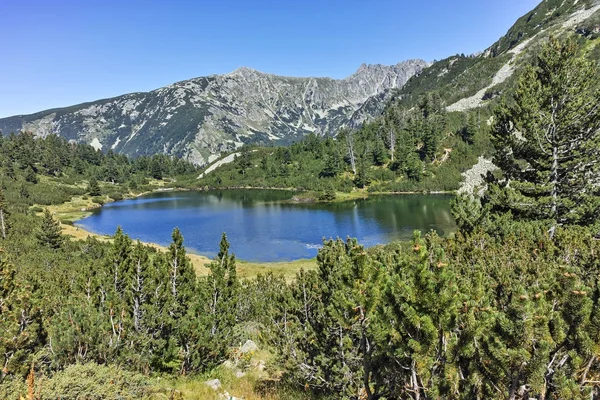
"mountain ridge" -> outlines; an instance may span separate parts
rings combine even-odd
[[[378,64],[363,64],[351,75],[342,79],[322,77],[285,77],[263,72],[247,67],[241,67],[227,74],[217,74],[180,81],[148,92],[136,92],[66,107],[55,108],[31,114],[14,116],[0,119],[0,132],[27,130],[39,137],[55,133],[72,141],[88,143],[98,149],[108,149],[134,156],[161,153],[183,157],[198,164],[204,164],[214,159],[220,152],[233,150],[245,143],[269,144],[274,143],[287,144],[310,133],[332,135],[342,126],[356,126],[380,111],[380,107],[362,108],[373,96],[386,98],[386,92],[401,88],[410,77],[418,73],[430,64],[422,60],[409,60],[389,66]]]

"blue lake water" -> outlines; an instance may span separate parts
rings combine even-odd
[[[177,226],[182,231],[188,251],[212,257],[216,254],[222,232],[226,232],[231,245],[230,249],[239,259],[251,261],[280,261],[315,257],[323,238],[355,237],[365,246],[388,243],[400,239],[410,239],[415,229],[426,231],[434,229],[443,236],[455,230],[455,223],[450,211],[449,201],[453,196],[445,195],[393,195],[375,196],[368,199],[329,204],[300,204],[285,202],[293,196],[292,192],[267,190],[222,190],[216,191],[155,193],[144,197],[107,204],[88,217],[77,222],[78,226],[100,234],[113,234],[119,225],[133,239],[167,245],[171,242],[171,231]]]

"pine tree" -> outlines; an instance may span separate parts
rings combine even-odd
[[[324,159],[324,164],[323,168],[319,174],[320,177],[336,177],[338,173],[342,171],[341,158],[337,149],[334,145],[333,140],[325,147],[326,149]]]
[[[35,171],[31,165],[29,165],[25,170],[25,179],[26,181],[31,183],[36,184],[38,183],[38,178]]]
[[[8,375],[24,375],[33,358],[35,351],[43,345],[44,335],[42,325],[42,315],[34,300],[40,296],[29,283],[19,282],[14,266],[8,263],[0,257],[0,364],[2,368],[0,372],[0,383]]]
[[[145,246],[138,241],[133,250],[131,255],[132,269],[127,289],[129,306],[131,310],[134,321],[134,328],[136,332],[142,331],[145,325],[144,322],[145,307],[150,296],[151,275],[148,251]]]
[[[464,141],[469,144],[473,144],[475,136],[478,130],[477,122],[474,114],[470,114],[467,118],[467,122],[465,126],[461,131],[461,136]]]
[[[239,156],[236,156],[236,162],[238,166],[239,170],[241,174],[245,175],[247,169],[251,167],[252,163],[251,162],[251,153],[248,147],[247,146],[243,146],[239,154]]]
[[[600,214],[600,159],[596,156],[600,145],[600,93],[594,87],[594,77],[598,76],[595,64],[578,55],[578,47],[573,38],[563,41],[551,37],[537,57],[536,64],[526,68],[519,79],[513,103],[502,105],[496,113],[493,134],[493,142],[496,149],[494,163],[502,169],[502,175],[492,177],[488,199],[496,211],[511,211],[516,218],[549,220],[551,236],[558,225],[573,224],[588,226],[595,224]]]
[[[61,232],[60,223],[56,220],[53,217],[48,209],[45,209],[40,228],[36,236],[39,243],[44,246],[54,249],[58,248],[61,246],[63,239]]]
[[[216,257],[209,265],[210,273],[208,281],[208,289],[210,293],[209,308],[208,313],[212,319],[212,323],[210,329],[211,336],[222,335],[233,327],[236,318],[235,313],[235,308],[237,301],[237,293],[239,286],[235,259],[235,255],[229,253],[230,245],[225,234],[223,232],[219,247],[219,251]]]
[[[10,160],[6,160],[5,167],[5,175],[11,179],[14,180],[16,179],[16,175],[14,167],[14,163]]]
[[[376,339],[381,332],[376,330],[380,327],[376,312],[380,297],[382,265],[372,259],[354,238],[345,242],[339,239],[325,242],[317,257],[318,270],[299,274],[292,286],[292,297],[281,304],[283,314],[277,328],[279,346],[283,346],[282,355],[292,382],[318,392],[333,395],[337,398],[352,398],[377,399],[382,397],[386,388],[380,384],[384,369],[380,362],[380,345]]]
[[[179,317],[186,310],[193,298],[195,289],[196,277],[192,264],[186,254],[186,250],[182,243],[184,239],[179,229],[175,228],[172,234],[172,241],[168,249],[166,256],[168,264],[168,272],[169,276],[168,289],[171,301],[170,311],[171,317]]]
[[[110,279],[110,285],[115,294],[118,299],[122,299],[128,282],[130,281],[132,272],[132,262],[131,258],[132,246],[132,242],[128,235],[125,234],[119,225],[116,230],[108,257],[108,268]]]
[[[450,394],[445,392],[446,379],[452,376],[446,372],[447,349],[453,347],[456,339],[453,334],[456,324],[456,316],[460,298],[455,276],[437,235],[429,234],[425,239],[421,238],[420,232],[416,231],[411,254],[402,254],[392,255],[386,264],[389,269],[383,291],[383,299],[379,306],[380,320],[390,322],[382,327],[383,336],[380,342],[386,347],[384,352],[390,358],[386,365],[393,370],[387,373],[395,378],[382,376],[384,380],[388,380],[389,389],[394,393],[402,394],[400,398],[445,398]]]
[[[162,180],[163,178],[163,170],[162,166],[158,157],[153,157],[151,161],[150,168],[150,172],[151,176],[155,179]]]
[[[101,190],[98,182],[96,178],[92,177],[93,178],[90,178],[87,190],[90,195],[93,196],[100,196],[101,194]]]
[[[375,145],[372,152],[374,165],[379,165],[377,166],[383,165],[386,161],[386,152],[385,145],[383,141],[383,140],[378,138],[375,142]]]

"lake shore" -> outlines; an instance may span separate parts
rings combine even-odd
[[[78,221],[90,215],[104,204],[115,201],[106,195],[98,203],[98,199],[83,195],[72,197],[70,201],[57,205],[47,207],[54,216],[61,221],[64,234],[76,240],[84,240],[90,236],[102,241],[112,241],[112,235],[98,234],[76,225]],[[293,280],[297,272],[301,269],[316,269],[316,262],[314,258],[290,261],[270,262],[256,262],[237,260],[239,277],[250,278],[271,272],[277,275],[284,276],[286,280]],[[424,192],[398,192],[394,193],[380,192],[369,192],[365,190],[356,190],[350,193],[344,193],[338,192],[335,200],[326,202],[318,201],[320,203],[337,203],[361,200],[380,195],[422,195]],[[209,274],[208,264],[213,260],[201,254],[195,254],[188,249],[188,255],[198,275],[203,276]],[[154,193],[184,191],[195,191],[188,188],[164,187],[155,187],[154,189],[139,193],[129,193],[124,195],[123,199],[132,199]],[[155,243],[141,241],[145,244],[163,252],[168,251],[166,246]],[[449,194],[448,192],[431,192],[430,194],[438,195]],[[303,200],[297,201],[291,199],[284,202],[304,202]],[[264,188],[243,188],[245,189],[268,190]],[[197,191],[207,191],[206,187]]]
[[[302,269],[307,270],[316,268],[316,259],[299,259],[301,260],[273,262],[255,262],[240,260],[236,260],[238,273],[241,278],[253,278],[257,276],[272,273],[278,276],[282,276],[288,281],[293,280],[298,272]],[[108,235],[103,235],[92,232],[80,227],[62,222],[61,226],[63,234],[70,237],[74,240],[84,240],[88,237],[92,237],[98,240],[108,242],[112,241],[112,237]],[[213,260],[205,256],[188,252],[187,255],[193,265],[197,275],[202,276],[208,275],[210,271],[207,265]],[[146,245],[152,247],[162,252],[168,251],[168,247],[150,242],[141,242]]]
[[[74,240],[84,240],[91,236],[97,240],[109,242],[112,240],[112,236],[94,233],[74,224],[78,221],[88,216],[96,209],[103,206],[84,196],[74,196],[71,201],[58,205],[53,205],[46,207],[60,221],[63,234]],[[257,262],[237,260],[238,275],[243,278],[253,278],[261,274],[271,273],[283,277],[290,282],[301,269],[307,270],[316,268],[316,259],[302,259],[292,261],[266,262]],[[207,276],[210,271],[207,265],[213,260],[205,256],[188,252],[187,255],[192,263],[198,276]],[[135,198],[152,193],[180,190],[168,188],[159,188],[159,189],[129,196],[128,199]],[[167,251],[168,247],[155,243],[142,241],[142,243],[163,252]],[[112,199],[107,198],[106,203],[112,202]],[[185,191],[190,189],[180,189]]]

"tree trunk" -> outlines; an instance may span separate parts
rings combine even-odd
[[[177,274],[178,264],[177,255],[175,255],[172,264],[171,288],[172,294],[175,299],[177,298]]]
[[[395,146],[396,136],[395,136],[393,128],[390,128],[390,133],[389,138],[390,142],[390,146],[391,162],[395,161],[394,160],[395,150]]]
[[[555,144],[553,147],[552,159],[551,176],[552,181],[551,184],[551,195],[552,199],[551,208],[551,215],[555,220],[555,221],[550,229],[550,237],[553,238],[557,223],[558,223],[557,210],[557,196],[558,174],[558,148]]]
[[[356,165],[354,152],[353,145],[353,139],[352,132],[348,132],[347,136],[346,137],[349,155],[350,157],[351,166],[354,174],[356,174]]]
[[[5,239],[6,239],[6,228],[4,214],[4,210],[2,209],[0,209],[0,219],[2,234],[2,238]]]

